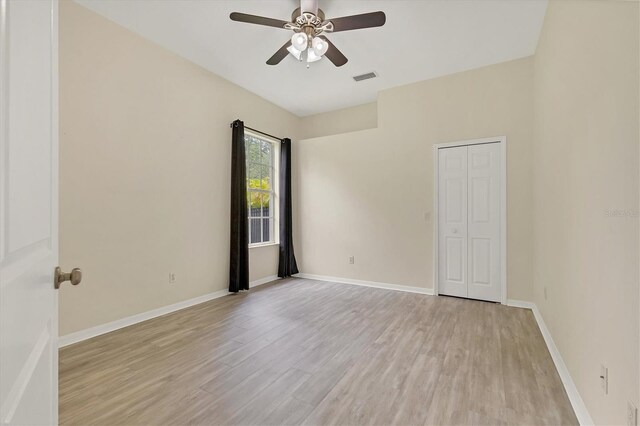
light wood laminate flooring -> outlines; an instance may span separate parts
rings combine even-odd
[[[270,425],[285,424],[392,425],[457,424],[578,424],[559,377],[531,311],[484,302],[431,296],[302,279],[287,279],[258,287],[247,293],[226,296],[60,349],[59,418],[61,425]]]

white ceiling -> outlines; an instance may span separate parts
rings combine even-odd
[[[547,0],[322,0],[318,3],[329,18],[381,10],[388,16],[384,27],[329,34],[330,38],[350,61],[338,69],[325,58],[307,68],[290,56],[276,66],[265,65],[266,60],[292,35],[288,30],[233,22],[228,17],[234,11],[288,20],[299,3],[292,0],[78,0],[81,4],[160,45],[300,116],[333,110],[375,101],[380,90],[531,55],[535,52],[547,5]],[[370,71],[378,72],[379,78],[357,83],[350,77]]]

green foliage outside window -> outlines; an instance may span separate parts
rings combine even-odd
[[[263,179],[249,179],[248,181],[249,187],[248,191],[249,201],[250,208],[257,208],[264,207],[268,208],[270,201],[270,193],[267,193],[255,191],[251,191],[251,189],[255,189],[270,190],[271,186],[268,177]]]
[[[264,208],[268,209],[270,201],[270,193],[272,189],[270,175],[272,166],[272,144],[268,142],[255,137],[249,134],[245,134],[245,140],[247,163],[247,191],[249,206],[253,209]],[[259,189],[268,192],[253,191]]]

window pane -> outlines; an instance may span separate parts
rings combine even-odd
[[[245,142],[246,156],[247,162],[257,163],[260,164],[262,159],[261,146],[261,142],[255,138],[251,136],[245,135]]]
[[[271,168],[267,166],[262,166],[261,171],[261,179],[262,189],[268,190],[272,190],[271,183],[271,171],[270,173]]]
[[[271,236],[271,225],[270,227],[271,222],[272,222],[270,218],[264,218],[262,224],[263,224],[262,229],[263,237],[263,241],[267,242],[271,241],[270,234]]]
[[[262,242],[261,237],[261,219],[250,219],[250,235],[250,243],[254,244]]]
[[[261,180],[263,172],[263,166],[257,163],[247,163],[247,174],[248,188],[252,189],[253,188],[259,189],[261,186]]]
[[[262,201],[263,194],[259,192],[254,191],[250,191],[249,211],[249,217],[261,217]]]
[[[270,216],[271,202],[271,194],[269,193],[263,193],[262,196],[262,217],[266,217]]]
[[[262,141],[261,148],[261,162],[263,165],[270,166],[272,162],[272,145],[270,142]]]

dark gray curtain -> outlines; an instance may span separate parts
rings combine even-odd
[[[249,289],[249,261],[248,238],[248,216],[246,178],[246,158],[244,136],[244,122],[237,120],[232,123],[231,193],[230,240],[230,261],[229,292],[236,292]]]
[[[291,178],[291,140],[287,138],[281,141],[280,160],[279,186],[280,192],[280,224],[279,235],[280,239],[279,250],[279,259],[278,276],[283,278],[299,273],[294,253],[292,230],[292,213]]]

